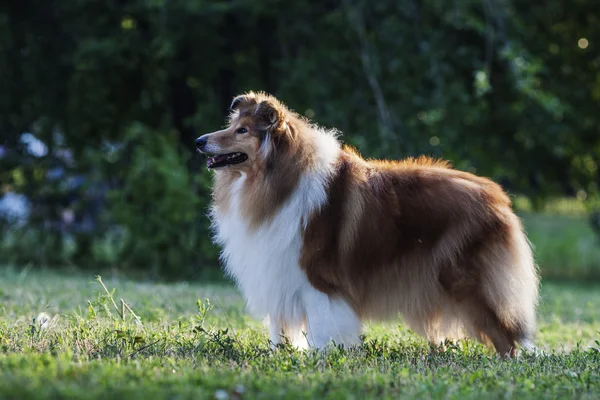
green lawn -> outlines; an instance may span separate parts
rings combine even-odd
[[[529,238],[533,245],[536,259],[541,268],[544,277],[560,278],[589,279],[600,280],[600,237],[594,233],[588,221],[588,216],[521,213],[522,218]]]
[[[114,297],[119,313],[94,276],[2,269],[0,273],[0,336],[2,351],[0,358],[0,399],[91,398],[115,399],[244,398],[427,398],[599,398],[600,391],[600,283],[583,284],[543,282],[537,343],[546,351],[545,355],[522,354],[517,360],[501,360],[481,346],[468,342],[442,353],[431,353],[425,341],[408,330],[401,322],[367,326],[364,348],[350,352],[335,349],[327,353],[299,353],[287,348],[270,351],[264,328],[245,314],[243,302],[236,290],[227,284],[165,284],[143,283],[103,277],[108,290],[116,289]],[[120,319],[122,297],[141,320],[141,326],[129,311]],[[52,319],[42,328],[33,318],[43,311]],[[209,298],[212,309],[206,310],[205,298]]]

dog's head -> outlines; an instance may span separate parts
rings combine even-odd
[[[286,117],[289,112],[278,100],[267,94],[250,92],[234,98],[231,104],[228,125],[225,129],[203,135],[196,140],[196,146],[199,152],[211,155],[207,162],[207,167],[211,169],[226,168],[236,170],[242,170],[258,166],[269,167],[269,158],[275,148],[289,143],[290,135],[290,130],[286,123]]]

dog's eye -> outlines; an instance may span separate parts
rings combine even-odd
[[[247,133],[247,129],[242,127],[243,128],[239,128],[235,131],[239,134],[242,134]]]

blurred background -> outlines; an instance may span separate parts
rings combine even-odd
[[[194,138],[223,126],[228,106],[233,96],[249,89],[272,92],[292,108],[324,126],[340,128],[345,142],[358,147],[364,156],[396,158],[424,154],[447,158],[459,169],[493,178],[510,192],[535,247],[542,274],[547,278],[600,279],[600,7],[597,1],[464,0],[294,1],[268,0],[25,0],[5,2],[0,11],[0,266],[25,266],[92,271],[108,270],[149,279],[198,279],[218,270],[217,249],[211,244],[207,214],[211,179],[201,156],[194,154]]]

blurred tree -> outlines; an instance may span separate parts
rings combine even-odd
[[[397,157],[425,153],[450,159],[456,167],[492,177],[514,192],[526,194],[540,206],[548,196],[568,194],[588,199],[597,194],[600,183],[600,123],[597,111],[600,100],[599,16],[595,4],[581,0],[568,3],[554,0],[539,5],[521,0],[413,0],[368,2],[364,0],[325,1],[227,0],[74,0],[69,2],[25,0],[0,5],[0,144],[5,150],[0,157],[0,184],[5,189],[16,190],[49,207],[37,209],[37,229],[46,241],[25,258],[40,252],[50,264],[73,256],[94,265],[94,242],[106,232],[99,228],[91,233],[75,232],[76,251],[67,257],[59,250],[60,236],[44,234],[44,221],[59,219],[66,190],[47,177],[60,162],[57,154],[67,149],[73,154],[73,164],[64,167],[66,177],[85,176],[86,183],[77,187],[75,195],[85,205],[86,194],[99,182],[113,193],[102,220],[107,225],[119,224],[131,235],[120,260],[129,266],[154,265],[154,272],[192,274],[199,266],[214,263],[217,251],[208,244],[208,222],[202,214],[209,201],[208,178],[201,157],[194,156],[193,138],[222,125],[227,107],[233,95],[249,89],[271,91],[300,113],[344,132],[343,139],[371,157]],[[31,132],[49,147],[46,156],[33,157],[20,140],[23,132]],[[195,257],[199,250],[181,237],[195,238],[202,246],[202,257]],[[159,235],[170,223],[177,227],[177,234]],[[165,168],[178,176],[171,181]]]

